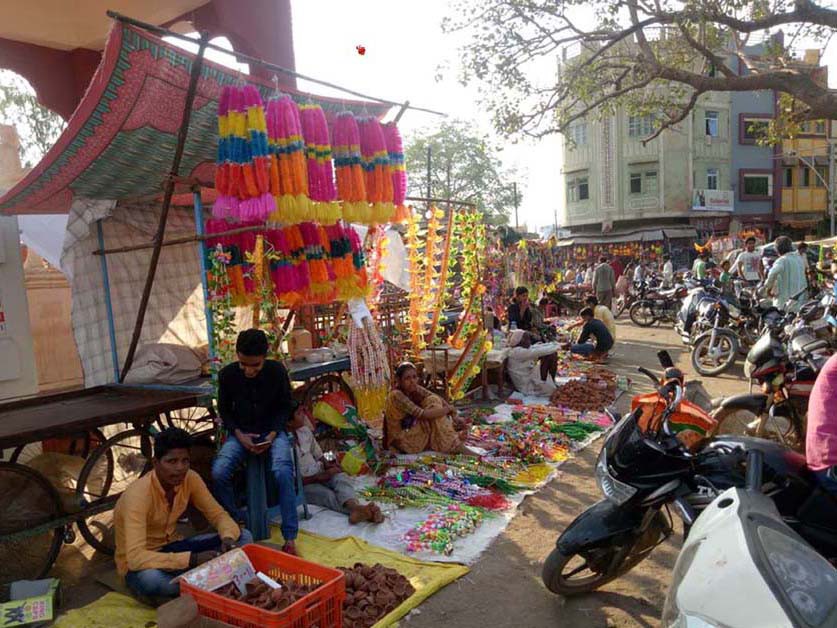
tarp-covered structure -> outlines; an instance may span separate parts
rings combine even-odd
[[[163,183],[169,171],[183,111],[190,72],[196,56],[139,29],[117,22],[111,32],[99,67],[63,135],[33,171],[0,199],[0,211],[11,214],[69,213],[61,265],[70,278],[73,297],[72,320],[87,387],[115,381],[101,257],[93,253],[100,248],[98,228],[108,249],[151,243],[159,217]],[[198,244],[192,243],[163,248],[139,344],[163,341],[197,347],[207,342]],[[264,98],[270,97],[275,87],[214,63],[204,61],[192,110],[192,117],[179,174],[210,188],[213,184],[217,136],[216,123],[217,100],[223,86],[246,80],[259,87]],[[128,349],[151,256],[151,248],[106,255],[118,361],[122,361]],[[191,195],[184,185],[168,217],[166,240],[195,233]],[[345,109],[382,117],[389,105],[320,97],[283,90],[297,100],[320,103],[328,117]],[[211,202],[214,190],[206,189],[205,201]]]

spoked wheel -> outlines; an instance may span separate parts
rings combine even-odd
[[[631,306],[629,312],[630,319],[637,325],[641,327],[648,327],[653,326],[657,319],[652,304],[648,301],[638,301]]]
[[[739,349],[739,343],[734,335],[727,333],[717,333],[714,344],[712,344],[712,332],[707,332],[696,339],[691,354],[691,362],[694,369],[703,376],[716,376],[728,370],[735,362]]]
[[[754,413],[744,409],[721,409],[713,414],[713,418],[718,422],[717,434],[725,435],[748,436],[753,436],[756,431],[759,417]]]
[[[0,509],[0,539],[7,535],[34,529],[62,515],[63,511],[59,495],[52,485],[40,474],[24,465],[0,461],[0,494],[2,498]],[[57,527],[0,541],[0,584],[6,584],[21,579],[38,579],[44,577],[58,556],[64,537],[64,527]]]
[[[170,427],[175,427],[183,429],[193,435],[211,433],[214,428],[216,416],[215,410],[211,406],[207,407],[201,406],[195,406],[187,408],[166,412],[160,415],[158,423],[163,429]]]
[[[107,439],[104,435],[98,428],[82,434],[62,440],[66,441],[65,444],[58,453],[63,453],[69,455],[79,456],[85,459],[97,447]],[[25,464],[44,453],[44,447],[41,441],[21,445],[14,449],[8,461],[14,463]]]
[[[320,377],[312,382],[305,388],[303,401],[305,406],[311,409],[316,401],[325,395],[332,392],[342,391],[347,394],[352,403],[355,403],[354,394],[349,386],[342,377],[335,373],[331,373]]]
[[[76,490],[76,495],[81,506],[94,506],[111,498],[111,509],[115,502],[115,498],[120,494],[133,482],[147,473],[152,467],[152,446],[150,434],[146,430],[132,429],[120,433],[107,440],[89,457],[81,472]],[[96,549],[107,554],[113,554],[115,547],[112,510],[107,510],[78,521],[79,530],[87,542]]]

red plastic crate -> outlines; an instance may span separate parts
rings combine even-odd
[[[245,628],[342,628],[342,606],[346,595],[344,575],[341,571],[316,564],[288,554],[261,545],[249,544],[242,547],[255,569],[277,580],[294,580],[302,584],[321,584],[319,588],[282,611],[268,611],[197,588],[181,580],[180,595],[191,595],[197,603],[200,615]]]

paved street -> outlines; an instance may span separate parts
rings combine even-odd
[[[594,466],[601,444],[599,440],[562,467],[560,475],[540,492],[527,498],[505,532],[499,537],[467,576],[438,593],[420,607],[420,614],[411,616],[406,623],[411,628],[449,626],[461,628],[557,626],[561,628],[658,627],[666,591],[682,538],[680,531],[655,551],[650,558],[624,577],[608,585],[599,593],[566,601],[550,593],[540,581],[541,565],[561,531],[581,512],[601,497],[594,478]],[[672,329],[664,328],[639,329],[625,317],[618,322],[616,355],[610,367],[630,377],[638,390],[646,390],[648,379],[635,371],[638,364],[659,371],[656,351],[668,349],[678,366],[692,377],[688,354]],[[744,391],[740,365],[731,373],[719,378],[703,379],[704,385],[712,397]],[[619,405],[622,410],[629,405],[629,395],[622,395]]]

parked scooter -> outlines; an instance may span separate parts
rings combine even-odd
[[[767,627],[824,628],[837,625],[837,570],[783,520],[773,501],[762,492],[762,461],[760,452],[753,450],[748,455],[746,489],[731,488],[721,494],[698,517],[680,552],[666,599],[661,624],[663,628],[686,628],[692,626],[735,628]],[[837,520],[831,518],[832,534],[836,533]]]
[[[605,441],[596,468],[596,478],[605,498],[579,515],[561,535],[544,565],[542,575],[545,585],[553,592],[567,596],[587,593],[623,575],[643,560],[673,532],[669,507],[673,506],[687,528],[692,525],[696,516],[721,492],[729,488],[744,486],[747,450],[757,449],[764,453],[764,479],[780,513],[810,542],[828,557],[837,556],[837,536],[822,536],[816,523],[826,509],[810,502],[818,485],[802,456],[775,442],[749,437],[724,436],[700,440],[686,447],[683,435],[694,423],[708,418],[691,405],[685,407],[689,414],[682,421],[683,374],[671,367],[670,357],[662,351],[660,356],[666,371],[663,384],[656,389],[661,412],[652,414],[650,423],[641,406],[617,423]],[[656,376],[646,369],[639,370],[658,383]],[[672,427],[671,419],[677,415],[676,427]]]

